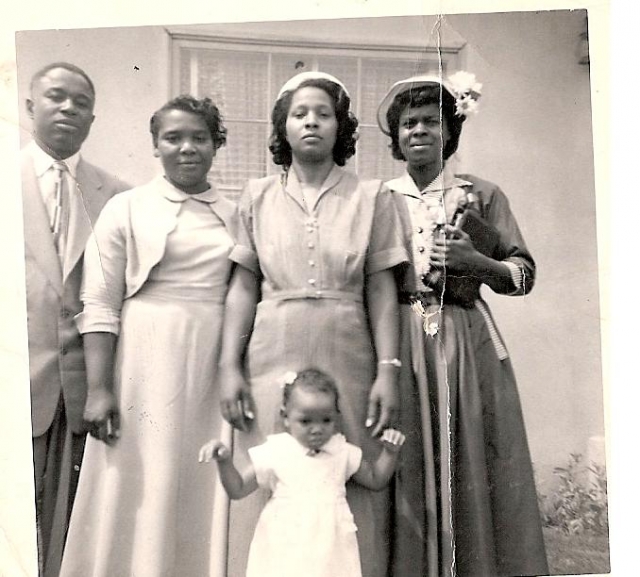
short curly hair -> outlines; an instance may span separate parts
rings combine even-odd
[[[304,81],[294,90],[285,92],[275,103],[272,113],[272,131],[269,142],[269,149],[272,154],[274,164],[283,166],[285,170],[291,166],[292,160],[292,151],[286,136],[286,123],[293,96],[300,89],[306,87],[314,87],[322,89],[331,97],[338,126],[335,144],[333,150],[333,160],[339,166],[344,166],[347,160],[355,154],[356,147],[358,120],[350,110],[350,99],[346,92],[337,84],[325,79],[318,78]]]
[[[446,89],[442,89],[440,85],[434,83],[404,91],[397,95],[387,110],[386,117],[391,139],[390,146],[393,158],[400,160],[406,160],[399,146],[399,128],[400,116],[407,107],[415,108],[431,104],[442,104],[442,115],[449,132],[449,139],[443,150],[443,156],[445,160],[455,153],[458,147],[462,128],[465,117],[456,114],[456,106],[454,98]]]
[[[202,118],[208,128],[212,139],[214,150],[218,149],[226,143],[227,130],[224,126],[221,114],[216,105],[208,98],[199,99],[187,94],[176,97],[165,104],[153,114],[150,120],[150,130],[152,137],[154,146],[157,146],[159,133],[163,115],[167,112],[173,110],[178,110],[192,113]]]

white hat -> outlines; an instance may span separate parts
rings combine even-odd
[[[439,85],[453,97],[456,103],[456,114],[465,117],[471,113],[475,113],[477,108],[477,100],[480,96],[482,84],[475,82],[475,75],[461,71],[445,79],[440,75],[419,75],[396,82],[392,86],[379,105],[377,113],[377,123],[384,134],[390,134],[386,116],[389,108],[397,96],[401,93],[428,85]]]
[[[335,77],[329,74],[317,71],[306,71],[298,74],[289,79],[282,87],[279,92],[276,100],[279,100],[285,92],[295,90],[304,82],[308,80],[321,79],[329,81],[340,86],[345,93],[350,98],[349,92],[341,81]]]

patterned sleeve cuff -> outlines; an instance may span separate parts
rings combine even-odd
[[[508,267],[511,277],[512,282],[515,289],[511,292],[507,294],[512,295],[524,294],[523,274],[522,270],[518,265],[511,261],[505,260],[507,261],[501,261]]]

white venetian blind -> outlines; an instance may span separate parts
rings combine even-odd
[[[175,94],[188,93],[200,98],[206,96],[212,99],[220,109],[228,132],[227,145],[219,150],[212,167],[212,177],[221,189],[233,199],[238,195],[247,179],[261,177],[282,170],[272,163],[268,145],[271,109],[277,93],[284,82],[301,71],[320,70],[335,75],[348,87],[352,100],[352,109],[359,121],[359,137],[356,156],[348,162],[347,168],[364,177],[390,179],[403,171],[402,163],[392,159],[389,147],[389,138],[381,133],[376,122],[376,107],[391,85],[396,81],[413,75],[437,71],[440,66],[446,72],[456,54],[450,50],[438,54],[424,51],[386,50],[374,47],[342,49],[330,44],[320,47],[273,44],[239,43],[237,39],[227,42],[220,38],[194,40],[179,35],[173,38],[174,59],[173,84]]]

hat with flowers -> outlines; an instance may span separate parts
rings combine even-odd
[[[459,71],[445,78],[441,75],[434,74],[414,76],[397,82],[390,88],[378,107],[377,116],[378,125],[384,134],[390,134],[387,118],[387,111],[397,96],[407,91],[429,85],[438,84],[455,99],[456,115],[465,118],[478,111],[478,100],[481,96],[482,84],[477,82],[474,74],[463,71]]]

